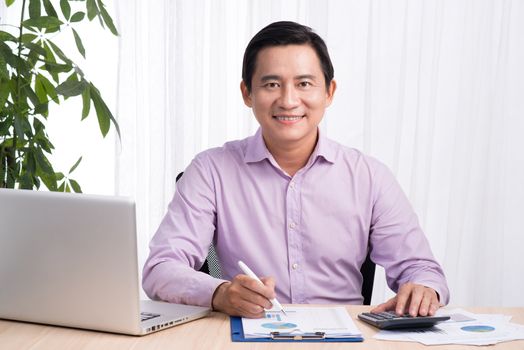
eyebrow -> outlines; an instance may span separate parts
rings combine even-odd
[[[260,78],[261,82],[263,82],[275,80],[280,80],[282,79],[281,76],[277,75],[267,75]],[[309,74],[305,74],[303,75],[299,75],[293,78],[296,80],[308,79],[312,80],[316,80],[316,77],[313,75]]]
[[[275,80],[281,80],[281,77],[277,75],[267,75],[260,78],[261,82],[263,82]]]

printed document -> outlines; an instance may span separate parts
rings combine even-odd
[[[445,309],[439,309],[437,315],[448,315],[452,318],[431,328],[414,330],[408,330],[388,331],[382,330],[373,337],[380,340],[414,341],[427,345],[459,344],[468,345],[487,345],[496,344],[500,342],[524,339],[524,326],[518,324],[510,323],[511,316],[496,314],[475,314],[462,309],[447,310]]]
[[[321,332],[325,333],[325,338],[344,338],[361,337],[361,333],[356,326],[344,307],[285,307],[286,316],[283,312],[268,310],[265,314],[265,318],[255,319],[242,318],[242,321],[244,334],[245,338],[259,338],[270,337],[272,332],[278,332],[293,335],[300,335]]]

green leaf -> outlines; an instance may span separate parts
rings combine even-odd
[[[32,177],[28,172],[24,172],[19,179],[19,188],[29,190],[33,188],[33,184]]]
[[[40,81],[44,88],[46,93],[55,103],[59,104],[59,101],[57,93],[55,88],[53,84],[43,75],[39,74],[38,76]]]
[[[10,66],[15,67],[17,63],[17,57],[16,55],[10,47],[5,43],[1,41],[0,42],[0,56],[5,58],[5,60]]]
[[[4,89],[5,89],[7,89],[7,82],[9,78],[9,73],[6,60],[5,59],[0,50],[0,80],[4,80],[6,82],[4,83],[2,82],[0,86]],[[6,85],[6,87],[4,88],[4,84]],[[4,105],[0,103],[0,106]],[[2,93],[3,92],[0,92],[0,96]]]
[[[70,167],[69,174],[70,174],[76,169],[82,160],[82,156],[80,156],[80,157],[71,168]]]
[[[42,150],[38,148],[35,148],[35,153],[37,164],[42,170],[49,174],[52,174],[54,178],[55,171],[54,173],[52,166],[47,158],[44,154]]]
[[[47,94],[43,85],[40,78],[41,75],[37,75],[35,78],[35,91],[41,103],[46,102],[47,100]]]
[[[57,18],[52,16],[43,16],[41,17],[36,18],[32,18],[25,20],[22,24],[26,27],[34,27],[42,29],[45,28],[47,29],[54,28],[58,27],[64,23]]]
[[[91,102],[90,97],[90,88],[87,88],[83,91],[82,96],[83,105],[82,112],[82,116],[81,120],[83,120],[89,115]]]
[[[11,128],[11,122],[7,120],[2,120],[4,121],[0,121],[0,136],[10,135],[9,129]],[[0,145],[2,144],[1,142]]]
[[[37,176],[33,176],[33,181],[35,186],[37,190],[40,188],[40,181],[38,177]]]
[[[29,5],[29,12],[30,18],[37,18],[41,16],[41,0],[30,0]]]
[[[56,178],[55,173],[52,166],[46,156],[44,155],[42,150],[38,148],[35,148],[35,153],[37,164],[37,174],[43,179],[44,183],[49,190],[56,190]]]
[[[61,183],[57,190],[59,192],[65,192],[65,181]]]
[[[82,81],[66,80],[66,81],[62,83],[56,87],[56,91],[57,93],[66,97],[76,96],[79,95],[86,89],[87,85],[85,81],[83,79]]]
[[[5,2],[7,6],[8,7],[13,4],[15,0],[5,0]]]
[[[16,133],[19,140],[23,140],[24,138],[24,133],[23,124],[21,119],[19,116],[15,116],[14,123],[14,128]],[[15,146],[16,148],[16,145]]]
[[[52,17],[58,18],[58,16],[50,0],[43,0],[45,11],[46,9],[46,13],[50,16],[54,16]]]
[[[69,182],[72,188],[75,193],[82,193],[81,187],[80,186],[76,180],[70,179]]]
[[[46,34],[55,33],[60,31],[60,27],[56,26],[58,27],[53,27],[46,29]]]
[[[67,64],[71,65],[72,67],[72,61],[66,56],[65,55],[59,47],[50,40],[47,40],[47,41],[53,50],[60,59]]]
[[[34,150],[30,148],[29,147],[28,151],[25,156],[26,160],[26,170],[31,173],[37,172],[36,171],[36,160],[34,154]]]
[[[112,33],[116,36],[118,36],[118,32],[115,26],[111,17],[106,10],[104,5],[101,0],[98,0],[98,4],[100,11],[101,14],[104,21],[109,28]]]
[[[34,106],[38,106],[36,105],[40,104],[40,100],[37,95],[33,90],[30,85],[26,85],[21,89],[23,89],[25,93],[30,100],[33,105]]]
[[[2,108],[3,109],[8,98],[10,94],[10,89],[8,88],[8,84],[6,80],[4,84],[4,80],[0,79],[0,108]]]
[[[70,18],[71,12],[71,8],[68,0],[60,0],[60,6],[63,14],[66,19],[69,20]]]
[[[73,14],[73,15],[70,20],[70,22],[79,22],[83,20],[85,16],[85,13],[80,11]]]
[[[0,41],[11,41],[16,43],[19,40],[11,34],[7,32],[3,31],[0,31]]]
[[[82,42],[80,37],[74,28],[72,30],[77,48],[79,52],[84,58],[85,60],[85,49]]]
[[[96,112],[99,124],[100,130],[104,138],[106,136],[109,130],[110,126],[110,122],[109,111],[105,103],[100,96],[96,88],[90,83],[90,90],[91,98],[95,107]]]
[[[44,130],[45,127],[44,124],[39,120],[40,119],[35,117],[34,119],[33,126],[35,130],[35,135],[39,134],[40,133]]]
[[[73,69],[72,65],[68,64],[60,64],[47,61],[45,61],[44,69],[51,73],[64,73],[69,72]]]
[[[22,36],[22,42],[25,43],[31,42],[35,40],[37,37],[37,35],[29,33],[24,33]]]
[[[39,146],[45,151],[50,154],[51,154],[54,147],[51,143],[47,138],[47,135],[41,133],[37,135],[36,135],[34,139]]]
[[[55,176],[57,181],[61,181],[65,177],[63,173],[62,172],[59,172],[55,173]]]
[[[45,69],[48,70],[51,76],[56,83],[60,83],[59,82],[58,72],[54,72],[49,69],[48,65],[52,63],[56,65],[56,60],[54,54],[51,49],[49,45],[45,42],[43,44],[44,48],[46,51],[46,62]]]
[[[25,46],[30,49],[30,51],[38,56],[41,56],[45,58],[47,54],[45,50],[45,49],[38,45],[30,42],[26,43],[25,42]]]
[[[48,107],[48,103],[42,103],[35,106],[33,113],[36,115],[42,115],[47,118],[49,110]]]
[[[87,14],[89,21],[91,21],[98,15],[99,11],[97,6],[95,0],[86,0],[86,4]]]

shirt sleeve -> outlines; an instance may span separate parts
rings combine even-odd
[[[144,266],[142,283],[145,292],[151,299],[177,303],[204,306],[211,306],[212,298],[215,289],[225,281],[198,271],[206,259],[209,247],[212,242],[215,229],[216,212],[214,188],[210,173],[206,166],[202,156],[197,156],[186,170],[182,178],[178,181],[176,191],[165,216],[150,243],[150,254]]]
[[[445,305],[449,303],[449,292],[445,276],[441,266],[435,259],[430,248],[429,243],[420,226],[416,215],[408,200],[397,181],[387,167],[377,162],[373,179],[375,192],[372,197],[373,203],[371,226],[370,232],[371,260],[384,267],[388,285],[393,291],[398,292],[399,287],[408,282],[419,284],[432,288],[438,293],[441,303]]]

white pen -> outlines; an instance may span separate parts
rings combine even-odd
[[[240,268],[245,274],[259,282],[260,284],[264,284],[263,283],[255,274],[244,262],[238,260],[238,264]],[[278,308],[287,316],[287,315],[282,306],[278,301],[276,298],[274,298],[270,300],[271,303]]]

